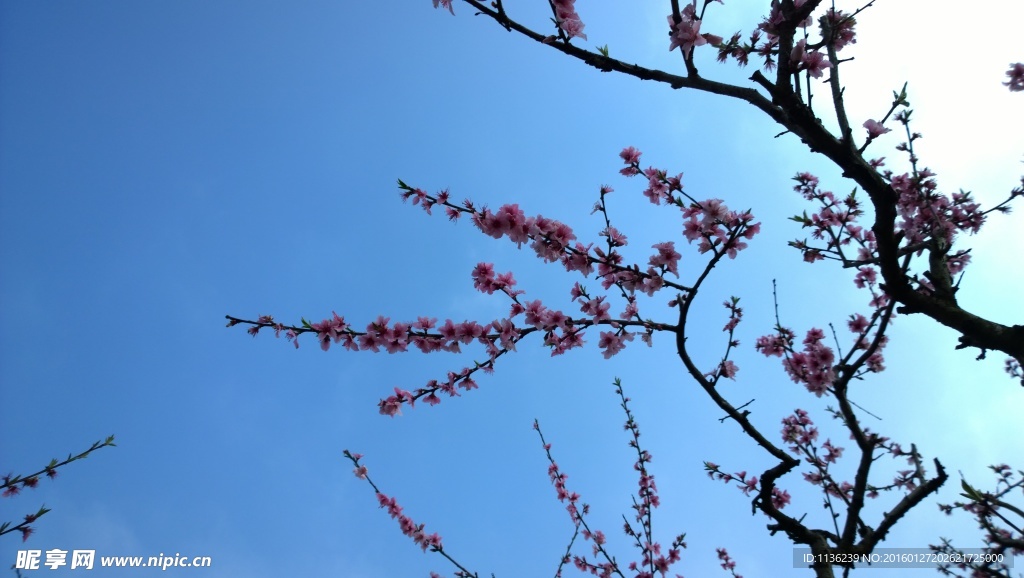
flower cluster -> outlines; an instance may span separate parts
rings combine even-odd
[[[560,262],[567,271],[578,271],[586,277],[596,272],[604,289],[618,287],[627,304],[619,319],[612,319],[607,295],[593,297],[577,282],[570,293],[574,302],[578,300],[583,317],[573,318],[536,300],[523,301],[512,272],[498,274],[491,263],[478,263],[471,273],[474,287],[485,294],[503,293],[512,300],[509,316],[486,323],[447,320],[438,327],[436,318],[420,317],[414,322],[394,322],[382,315],[359,332],[339,314],[315,323],[303,320],[302,327],[286,326],[263,314],[254,322],[228,317],[230,326],[240,323],[250,324],[248,332],[255,336],[263,327],[272,328],[278,337],[283,333],[298,348],[300,334],[314,333],[323,351],[338,343],[347,350],[398,353],[408,351],[410,345],[425,353],[439,351],[460,352],[463,345],[482,343],[489,358],[457,372],[449,372],[447,381],[432,380],[424,387],[412,392],[395,387],[395,394],[380,401],[380,413],[391,416],[399,415],[401,406],[423,398],[430,406],[440,402],[439,391],[456,397],[459,388],[467,390],[477,387],[471,375],[479,370],[491,372],[497,358],[514,349],[517,342],[533,331],[543,335],[543,342],[556,356],[584,344],[584,330],[594,325],[609,325],[611,330],[601,332],[597,343],[606,359],[618,354],[636,335],[628,327],[642,327],[641,339],[650,346],[653,332],[674,327],[651,322],[639,316],[636,292],[651,296],[667,286],[685,294],[691,289],[665,278],[669,273],[678,278],[680,255],[673,241],[655,243],[644,271],[639,265],[627,266],[620,250],[628,245],[628,237],[609,223],[604,197],[613,190],[605,185],[595,209],[601,212],[607,224],[599,235],[605,238],[606,248],[581,244],[570,226],[542,215],[529,216],[516,204],[506,204],[495,210],[476,207],[469,199],[458,205],[451,202],[447,189],[433,196],[398,180],[402,198],[422,207],[429,214],[440,204],[450,220],[457,220],[465,213],[478,229],[492,238],[507,238],[519,246],[527,243],[544,262]],[[642,153],[630,146],[619,154],[627,166],[619,172],[627,176],[645,175],[648,185],[643,194],[653,203],[675,206],[683,213],[683,235],[703,253],[711,253],[715,261],[724,256],[734,258],[761,229],[749,212],[731,212],[719,198],[698,202],[682,191],[681,174],[670,178],[667,172],[653,167],[641,170],[638,163]],[[730,362],[723,362],[718,370],[722,376],[733,377],[737,368]],[[523,314],[522,326],[514,320]]]
[[[428,535],[424,532],[424,524],[415,524],[411,518],[402,513],[402,507],[398,505],[395,499],[379,492],[376,495],[381,508],[387,508],[389,514],[393,519],[397,519],[400,527],[403,533],[408,536],[425,551],[429,546],[433,552],[442,550],[441,537],[436,533]]]
[[[848,45],[857,43],[855,29],[856,21],[853,15],[847,14],[840,10],[838,11],[833,8],[829,8],[825,14],[819,19],[819,23],[821,35],[826,44],[831,46],[838,52]]]
[[[740,32],[735,33],[729,40],[718,45],[719,52],[717,58],[719,62],[725,62],[731,57],[735,59],[740,66],[746,66],[749,62],[750,55],[754,54],[762,58],[764,62],[764,68],[769,71],[775,68],[775,55],[777,51],[778,40],[776,36],[764,33],[759,28],[751,32],[748,42],[741,42],[742,36]],[[761,41],[764,36],[764,42]]]
[[[950,277],[961,272],[971,259],[967,252],[949,250],[958,231],[977,232],[985,220],[985,214],[969,193],[959,192],[947,197],[936,192],[937,186],[932,172],[925,168],[895,176],[889,170],[882,173],[898,197],[896,204],[901,221],[897,223],[895,231],[903,243],[901,254],[918,253],[930,249],[933,260],[925,279],[913,278],[924,291],[936,292],[935,280],[943,281],[940,286],[947,292],[952,291]],[[812,230],[813,239],[825,242],[823,246],[797,240],[789,244],[802,252],[805,261],[812,262],[828,258],[840,261],[847,266],[858,266],[854,282],[859,288],[868,287],[872,295],[871,305],[879,309],[888,303],[888,297],[876,289],[878,249],[874,232],[855,224],[863,212],[854,192],[840,201],[833,193],[818,188],[818,178],[808,173],[800,173],[793,179],[798,182],[794,189],[806,199],[818,202],[821,208],[812,215],[803,214],[790,218]],[[880,123],[869,121],[865,123],[870,139],[884,131]],[[850,245],[856,247],[856,256],[846,248]],[[902,149],[909,150],[905,142]],[[912,140],[920,135],[910,135]]]
[[[315,333],[322,350],[328,351],[332,342],[352,351],[363,351],[395,353],[406,352],[411,344],[424,353],[443,351],[456,353],[461,351],[460,344],[465,345],[478,342],[495,349],[495,342],[503,337],[499,333],[488,333],[489,328],[500,332],[500,324],[482,325],[474,321],[453,322],[450,318],[438,327],[436,318],[420,317],[414,322],[397,322],[392,324],[390,318],[381,316],[367,325],[364,331],[353,330],[343,318],[333,312],[333,317],[316,323],[305,323],[305,329]],[[298,332],[290,327],[288,337],[297,345]],[[262,323],[273,322],[266,315]]]
[[[702,19],[696,13],[696,0],[686,6],[679,12],[678,21],[675,14],[668,15],[670,43],[670,52],[680,47],[684,55],[689,56],[693,48],[707,44],[716,45],[721,44],[723,38],[712,34],[700,33]]]
[[[767,356],[784,356],[783,365],[793,382],[805,385],[807,389],[819,397],[826,393],[836,377],[833,365],[836,356],[831,348],[823,344],[824,332],[816,327],[809,330],[803,342],[803,351],[795,351],[793,347],[794,333],[786,328],[778,327],[776,334],[759,337],[755,344],[756,350]]]
[[[578,37],[587,40],[587,36],[583,32],[585,25],[580,18],[574,7],[575,0],[551,0],[551,4],[555,14],[555,19],[558,26],[568,39]]]
[[[802,39],[796,43],[790,55],[793,73],[807,71],[813,78],[820,78],[824,70],[832,66],[823,53],[823,49],[831,48],[838,52],[848,45],[856,43],[855,18],[851,15],[829,8],[825,14],[819,18],[820,40],[812,42]],[[778,53],[779,36],[783,25],[790,19],[783,11],[782,2],[773,2],[771,11],[751,34],[746,42],[741,42],[742,34],[738,31],[726,42],[717,41],[719,62],[725,62],[730,58],[735,59],[740,66],[747,66],[751,55],[755,55],[763,59],[763,66],[766,71],[774,70]],[[807,28],[813,21],[809,15],[797,24],[798,28]],[[798,10],[804,5],[804,0],[796,0],[793,5]]]
[[[25,488],[36,488],[40,478],[36,475],[23,478],[12,474],[7,474],[2,477],[2,486],[3,490],[1,495],[4,497],[11,497],[17,495]],[[45,474],[52,479],[58,474],[55,469],[47,469]]]
[[[720,465],[710,462],[704,462],[704,466],[709,478],[721,481],[725,483],[736,482],[738,489],[748,496],[752,493],[756,493],[760,491],[759,478],[756,476],[749,476],[745,470],[731,474],[721,471]],[[775,509],[780,510],[784,508],[791,503],[791,497],[788,491],[780,489],[776,487],[772,487],[771,496],[772,504]]]
[[[892,188],[899,197],[897,205],[902,222],[898,223],[898,230],[904,233],[908,243],[920,243],[930,237],[944,240],[946,244],[951,244],[957,231],[978,232],[985,220],[985,215],[980,210],[980,205],[973,200],[969,193],[961,192],[947,196],[937,192],[937,183],[934,178],[935,174],[925,167],[916,174],[904,173],[896,176],[887,171],[883,173]]]
[[[580,496],[575,492],[570,492],[566,486],[565,481],[568,475],[562,472],[551,454],[551,444],[547,443],[540,428],[539,422],[535,420],[533,424],[534,430],[538,432],[543,448],[549,461],[548,476],[556,490],[556,494],[559,502],[566,503],[566,509],[577,531],[582,530],[583,539],[594,542],[592,550],[595,557],[604,557],[606,562],[589,562],[585,556],[573,556],[572,560],[575,567],[582,571],[588,571],[595,575],[610,577],[614,572],[618,572],[618,566],[604,550],[606,538],[602,531],[592,531],[587,524],[585,517],[589,512],[589,505],[580,502]],[[569,557],[568,552],[561,564],[567,563]]]
[[[783,442],[791,444],[789,448],[792,452],[799,455],[802,447],[807,446],[814,442],[818,437],[818,429],[814,425],[807,412],[801,409],[796,409],[795,413],[783,419],[783,428],[781,433]]]
[[[625,428],[632,435],[628,445],[638,454],[634,465],[639,477],[639,492],[632,502],[636,520],[639,524],[639,529],[634,528],[627,519],[624,525],[625,533],[633,539],[641,554],[641,559],[630,563],[628,567],[639,578],[652,578],[657,574],[665,575],[671,566],[681,558],[680,550],[686,548],[685,533],[676,537],[666,553],[662,553],[662,545],[653,539],[651,522],[653,509],[660,503],[654,478],[646,469],[651,460],[651,455],[640,447],[638,426],[629,408],[629,398],[625,397],[620,380],[616,379],[614,383],[626,416]],[[567,503],[566,508],[578,533],[591,542],[594,561],[588,560],[586,556],[570,555],[568,550],[561,564],[571,561],[577,569],[602,577],[609,577],[615,574],[622,575],[616,562],[605,549],[606,539],[604,532],[592,530],[587,524],[585,516],[590,512],[588,506],[580,503],[579,495],[567,489],[565,482],[567,476],[562,472],[551,454],[551,445],[547,443],[540,429],[539,423],[535,421],[533,427],[537,431],[549,462],[548,475],[555,488],[559,502]]]
[[[956,288],[952,277],[961,273],[970,261],[968,250],[952,250],[958,233],[977,233],[985,222],[987,214],[992,211],[1009,212],[1008,203],[1020,193],[1015,188],[1009,199],[984,212],[969,192],[961,191],[948,195],[939,192],[934,172],[926,167],[920,168],[914,150],[914,142],[922,136],[910,130],[911,109],[903,109],[892,117],[904,126],[907,139],[895,148],[907,154],[912,170],[901,174],[888,170],[878,171],[893,193],[898,219],[893,230],[899,256],[919,256],[928,251],[928,265],[922,276],[912,272],[906,277],[919,291],[948,301],[953,299]],[[857,220],[863,213],[854,192],[841,201],[832,193],[818,188],[818,178],[808,173],[800,173],[795,178],[797,185],[793,188],[806,199],[818,202],[821,208],[810,217],[806,213],[791,218],[812,230],[813,239],[824,242],[824,246],[811,244],[806,240],[793,241],[789,244],[801,251],[805,261],[812,262],[825,259],[838,260],[848,267],[856,266],[858,271],[854,281],[857,286],[870,288],[873,307],[880,308],[887,304],[888,296],[876,290],[878,247],[874,232],[858,225]],[[863,124],[869,136],[861,151],[874,139],[891,131],[882,124],[898,107],[906,105],[905,90],[901,93],[894,93],[893,107],[881,122],[870,119]],[[869,162],[874,169],[882,169],[883,158]],[[856,254],[846,248],[854,245]]]
[[[363,454],[349,452],[345,449],[344,454],[355,466],[353,472],[357,478],[367,481],[374,489],[380,507],[387,509],[389,514],[393,519],[397,519],[402,532],[410,538],[425,551],[428,547],[435,552],[443,550],[442,539],[437,533],[429,535],[425,533],[423,524],[417,524],[408,516],[403,513],[403,509],[394,498],[388,496],[381,492],[368,476],[368,469],[360,463]]]
[[[734,338],[735,330],[742,319],[743,309],[738,306],[740,299],[734,296],[731,299],[723,302],[723,306],[729,311],[729,318],[722,330],[729,334],[728,347],[723,357],[716,367],[703,375],[714,385],[717,384],[718,380],[723,377],[734,380],[739,368],[733,361],[728,359],[730,353],[732,349],[739,346],[739,340]]]
[[[722,568],[731,572],[734,578],[743,578],[742,575],[737,574],[735,571],[736,562],[730,556],[725,548],[716,548],[716,553],[718,558],[721,562],[721,566]]]
[[[842,499],[848,503],[852,499],[853,485],[847,481],[839,482],[834,481],[829,471],[830,465],[835,463],[842,456],[844,448],[836,446],[828,439],[819,448],[815,442],[819,436],[818,431],[805,410],[797,409],[795,413],[783,419],[782,440],[789,445],[789,450],[796,455],[803,457],[815,470],[803,473],[804,480],[813,485],[822,486],[827,495]]]
[[[832,67],[832,63],[827,60],[824,54],[817,50],[808,50],[806,44],[806,40],[800,40],[794,47],[791,53],[790,60],[797,65],[794,68],[794,74],[805,70],[812,78],[819,78],[822,76],[824,69]]]
[[[831,192],[818,189],[819,178],[805,171],[796,175],[794,179],[797,183],[793,188],[807,200],[817,202],[821,207],[815,214],[790,217],[795,221],[802,224],[804,228],[811,228],[813,239],[825,241],[825,247],[811,247],[804,241],[794,241],[789,244],[801,250],[804,261],[812,263],[824,259],[828,256],[836,259],[852,261],[853,259],[844,252],[844,248],[853,243],[857,248],[858,259],[869,263],[877,250],[873,232],[856,224],[857,219],[864,213],[854,192],[841,200]]]
[[[543,447],[549,458],[548,476],[556,490],[557,498],[560,502],[566,503],[566,509],[575,524],[582,515],[589,513],[589,506],[585,504],[578,505],[580,496],[575,492],[570,492],[567,488],[565,481],[568,475],[560,471],[559,466],[550,455],[551,443],[544,443],[542,438]],[[533,427],[542,436],[540,429],[539,422],[535,421]]]
[[[718,256],[723,253],[734,259],[738,252],[748,246],[742,239],[750,240],[760,232],[760,223],[755,223],[753,215],[748,211],[738,212],[729,210],[721,199],[696,200],[684,193],[681,181],[682,174],[669,178],[667,171],[651,167],[641,171],[639,164],[641,152],[630,146],[621,152],[620,156],[627,166],[619,172],[628,177],[642,175],[648,179],[648,186],[644,193],[651,203],[675,206],[681,210],[684,222],[683,235],[690,243],[698,242],[698,251]],[[674,272],[675,251],[673,245],[670,252],[662,258],[673,265],[670,270]],[[653,276],[654,258],[647,273]]]
[[[624,524],[624,529],[627,535],[633,538],[636,545],[641,551],[641,562],[632,562],[629,566],[630,570],[639,572],[638,576],[652,577],[656,571],[664,576],[668,571],[671,565],[680,560],[680,549],[686,547],[684,540],[685,535],[677,536],[668,551],[667,555],[662,554],[662,548],[659,542],[654,540],[652,530],[652,517],[653,509],[661,505],[653,475],[649,473],[647,466],[652,460],[651,454],[640,447],[640,429],[629,408],[629,398],[625,396],[620,379],[615,379],[614,384],[620,399],[620,405],[626,415],[624,429],[630,433],[629,445],[636,453],[637,459],[633,467],[638,473],[638,493],[632,506],[635,511],[635,519],[641,528],[637,531],[627,520]]]

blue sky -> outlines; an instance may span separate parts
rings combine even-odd
[[[422,316],[489,321],[507,312],[507,301],[473,291],[470,271],[480,260],[513,272],[527,295],[568,311],[573,276],[474,229],[401,203],[394,180],[495,206],[508,202],[570,224],[582,239],[595,240],[602,223],[589,213],[601,184],[615,187],[609,210],[643,263],[655,242],[680,239],[678,216],[645,202],[639,184],[618,176],[620,149],[636,145],[646,163],[681,172],[688,192],[754,211],[764,231],[738,259],[718,267],[693,318],[694,352],[710,369],[724,346],[722,300],[737,294],[745,307],[738,381],[726,384],[738,404],[752,397],[762,430],[777,440],[780,420],[798,406],[811,410],[827,436],[846,441],[822,411],[825,404],[789,381],[776,362],[752,354],[753,340],[773,327],[771,279],[778,278],[782,321],[798,331],[842,321],[867,301],[839,268],[806,265],[784,243],[803,234],[785,218],[804,209],[789,180],[798,170],[816,172],[828,188],[845,193],[852,186],[748,105],[591,70],[456,6],[456,18],[422,1],[394,3],[112,2],[0,2],[0,471],[24,473],[113,433],[119,443],[63,470],[57,480],[0,503],[0,520],[16,519],[44,504],[51,509],[24,547],[13,535],[0,539],[0,564],[13,564],[18,548],[96,549],[98,555],[201,555],[213,558],[212,570],[167,570],[177,575],[424,576],[453,570],[443,558],[421,553],[376,504],[371,488],[353,476],[342,450],[361,452],[375,482],[430,532],[440,532],[451,555],[485,576],[551,576],[573,530],[546,477],[547,463],[530,423],[539,418],[557,459],[624,561],[633,557],[619,529],[637,484],[611,380],[621,377],[651,453],[663,503],[654,522],[663,545],[687,531],[689,546],[676,570],[687,576],[716,574],[715,547],[727,547],[745,576],[794,576],[787,539],[769,535],[740,492],[703,476],[704,459],[731,471],[761,471],[770,464],[683,374],[671,340],[659,335],[650,350],[637,342],[607,362],[594,345],[554,359],[536,342],[525,343],[472,393],[390,419],[377,414],[376,402],[397,386],[413,389],[483,355],[322,353],[308,337],[297,352],[285,341],[225,328],[223,316],[323,319],[335,310],[359,327],[383,314],[400,321]],[[1017,123],[1023,101],[1000,85],[1009,62],[1024,58],[1011,40],[1024,8],[1009,1],[987,4],[993,17],[954,50],[937,30],[960,30],[959,14],[881,4],[864,14],[843,77],[854,122],[884,115],[892,91],[908,80],[922,157],[946,190],[969,189],[990,206],[1019,181],[1024,138]],[[870,427],[943,460],[953,475],[939,502],[956,499],[958,471],[984,486],[989,463],[1022,466],[1021,388],[1004,376],[999,355],[977,364],[972,353],[954,351],[955,334],[924,319],[900,318],[892,330],[887,372],[862,383],[854,399],[884,419]],[[614,56],[675,72],[682,66],[665,41],[666,3],[580,3],[590,47],[607,44]],[[979,313],[1020,324],[1020,310],[1010,306],[1024,279],[1005,259],[1019,249],[1020,216],[994,219],[979,238],[960,299]],[[940,517],[933,501],[900,523],[884,546],[924,547],[945,535],[977,546],[970,519]],[[725,34],[755,26],[760,13],[715,4],[704,29]],[[546,3],[508,1],[510,16],[544,30]],[[818,494],[792,476],[793,510],[821,514]],[[742,84],[752,71],[704,63],[705,75]],[[662,295],[642,302],[644,315],[674,321]],[[873,145],[896,167],[903,166],[891,134]],[[683,250],[683,279],[703,262],[694,250]],[[892,503],[868,512],[869,523]]]

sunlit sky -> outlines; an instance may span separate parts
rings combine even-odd
[[[285,340],[224,327],[224,314],[250,318],[269,313],[286,324],[340,314],[359,328],[383,315],[409,322],[420,316],[487,322],[507,314],[508,298],[475,292],[469,272],[482,260],[515,274],[527,297],[575,314],[568,290],[580,278],[473,228],[401,202],[395,180],[495,207],[508,203],[570,224],[583,242],[597,241],[604,221],[590,213],[602,184],[615,188],[608,205],[613,224],[630,238],[626,257],[645,264],[654,243],[675,239],[682,255],[681,282],[692,282],[705,258],[683,243],[678,213],[645,201],[642,183],[619,176],[621,148],[640,148],[644,164],[682,173],[687,192],[753,211],[763,231],[737,259],[720,264],[695,305],[690,332],[696,363],[711,370],[726,345],[724,299],[741,297],[737,380],[719,386],[737,406],[753,398],[752,419],[775,442],[784,416],[804,407],[838,445],[853,446],[820,400],[789,380],[776,360],[755,355],[752,343],[774,327],[772,279],[777,279],[780,316],[798,334],[866,311],[867,294],[854,288],[850,273],[825,263],[807,266],[785,242],[806,235],[788,217],[809,208],[791,189],[794,173],[811,170],[826,188],[845,195],[854,186],[748,104],[596,71],[455,5],[455,18],[430,2],[177,2],[0,2],[0,473],[27,473],[114,433],[118,441],[21,495],[0,500],[0,520],[16,520],[44,504],[51,509],[24,545],[16,534],[0,537],[0,566],[14,565],[17,549],[95,549],[98,556],[211,556],[211,569],[110,570],[126,576],[451,576],[456,569],[437,554],[422,553],[384,512],[341,452],[360,452],[374,482],[429,532],[441,533],[447,553],[482,576],[551,576],[572,535],[571,523],[548,480],[546,459],[532,424],[538,418],[554,454],[623,565],[639,556],[620,531],[638,484],[612,380],[622,378],[663,500],[653,524],[663,546],[685,531],[689,547],[673,570],[685,576],[723,576],[714,548],[727,547],[744,577],[808,575],[791,567],[792,543],[769,534],[740,491],[704,476],[702,462],[758,473],[774,464],[686,376],[668,334],[604,361],[591,334],[586,348],[555,358],[535,339],[526,340],[471,392],[433,407],[419,405],[394,419],[379,415],[376,404],[397,386],[412,390],[486,356],[474,347],[462,355],[322,352],[308,335],[297,351]],[[946,191],[972,190],[985,206],[1000,202],[1021,177],[1023,96],[1001,86],[1008,63],[1024,60],[1017,40],[1024,5],[1009,0],[985,3],[965,34],[962,10],[923,10],[918,3],[877,2],[862,15],[842,73],[853,124],[885,114],[893,91],[908,81],[920,156]],[[882,546],[922,548],[946,535],[964,547],[981,545],[969,516],[943,517],[934,504],[957,499],[960,472],[977,486],[990,487],[989,463],[1024,467],[1024,390],[1003,373],[1003,356],[955,350],[956,334],[926,319],[899,317],[892,330],[885,373],[857,383],[852,398],[882,421],[864,415],[867,426],[944,463],[952,476],[939,495],[901,521]],[[1019,213],[993,219],[980,236],[963,240],[975,250],[959,298],[970,310],[1008,324],[1024,323],[1017,302],[1024,272],[1006,263],[1021,250]],[[603,3],[577,2],[591,49],[606,44],[614,57],[682,74],[682,61],[667,50],[667,2]],[[763,14],[741,2],[711,5],[702,30],[726,35],[754,27]],[[794,496],[788,512],[820,528],[829,524],[818,493],[795,472],[780,482]],[[546,2],[506,1],[508,15],[544,33],[552,31]],[[703,75],[748,86],[752,70],[714,64],[713,51],[703,49]],[[668,292],[640,300],[642,315],[674,324]],[[871,146],[895,170],[906,170],[895,130]],[[885,485],[905,463],[882,459],[874,481]],[[870,526],[898,499],[886,494],[865,513]],[[78,575],[66,569],[28,571],[24,576]]]

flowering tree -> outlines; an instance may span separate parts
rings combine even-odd
[[[806,262],[833,261],[855,271],[852,282],[865,292],[864,309],[849,313],[845,331],[810,328],[797,333],[776,313],[775,328],[755,341],[755,351],[781,360],[783,371],[810,394],[835,400],[827,411],[847,431],[850,448],[823,436],[808,411],[798,408],[782,419],[781,440],[762,433],[779,422],[754,421],[746,404],[733,400],[719,384],[738,377],[736,330],[744,317],[739,297],[724,300],[722,354],[704,361],[691,351],[691,313],[713,270],[734,260],[760,232],[761,224],[749,210],[730,209],[726,201],[685,192],[681,173],[641,164],[642,152],[630,146],[621,150],[619,174],[638,180],[648,203],[678,213],[687,249],[671,237],[653,245],[645,261],[627,260],[628,235],[613,224],[612,187],[600,186],[592,210],[602,220],[597,238],[582,239],[565,223],[506,204],[495,209],[398,181],[401,198],[452,221],[468,220],[484,234],[530,248],[539,258],[601,285],[599,290],[576,281],[568,291],[580,313],[564,311],[528,297],[511,272],[497,272],[492,263],[480,262],[471,273],[475,290],[508,299],[509,315],[487,322],[426,318],[395,322],[381,315],[360,330],[336,313],[324,320],[286,324],[266,315],[251,320],[228,315],[228,325],[244,324],[253,336],[265,328],[299,346],[306,333],[326,352],[334,345],[354,352],[457,352],[474,344],[483,350],[478,361],[413,390],[398,388],[379,403],[379,413],[394,417],[419,402],[432,406],[478,388],[477,379],[533,335],[556,356],[584,345],[588,337],[609,359],[637,340],[651,346],[656,334],[669,334],[689,379],[774,463],[758,475],[706,462],[705,473],[750,497],[753,510],[766,516],[771,534],[781,533],[812,554],[807,566],[818,576],[832,576],[836,565],[849,572],[858,558],[872,553],[901,519],[935,493],[949,478],[943,463],[867,428],[851,393],[858,382],[884,370],[888,328],[897,315],[923,315],[960,333],[958,347],[1003,353],[1007,373],[1024,381],[1024,326],[982,317],[958,301],[959,278],[972,256],[956,246],[959,235],[978,233],[991,212],[1009,213],[1009,202],[1024,193],[1024,178],[1002,203],[985,209],[968,193],[942,194],[932,172],[917,158],[906,84],[895,92],[877,119],[850,120],[844,106],[840,53],[856,42],[856,17],[874,2],[847,13],[816,0],[777,0],[754,30],[726,37],[701,31],[711,0],[683,5],[671,0],[667,19],[668,49],[680,53],[684,74],[678,75],[614,59],[606,46],[586,51],[575,39],[587,40],[585,25],[572,0],[551,0],[552,28],[541,33],[511,18],[502,2],[464,2],[502,27],[601,70],[737,99],[757,107],[813,151],[828,157],[858,189],[846,196],[833,194],[811,173],[796,174],[794,190],[808,202],[809,210],[791,219],[810,232],[810,239],[790,242]],[[538,422],[534,424],[550,464],[548,474],[574,528],[555,576],[568,564],[597,576],[666,576],[687,545],[681,532],[664,547],[653,532],[652,515],[660,504],[649,452],[642,449],[638,424],[620,381],[615,380],[639,480],[631,518],[625,518],[623,530],[637,548],[637,558],[625,564],[608,550],[605,532],[588,523],[589,506],[569,487]],[[997,490],[984,493],[963,480],[966,501],[944,507],[973,513],[985,534],[987,557],[957,563],[978,575],[1006,575],[1003,554],[1024,552],[1019,509],[1010,501],[1024,486],[1009,466],[999,464]],[[361,454],[345,451],[356,475],[372,486],[379,503],[421,549],[438,553],[456,567],[456,576],[478,576],[459,562],[437,533],[429,534],[371,479]],[[718,61],[758,66],[745,87],[707,79],[698,70],[694,53],[717,49]],[[826,521],[789,513],[793,473],[799,470],[803,480],[821,492]],[[873,141],[896,128],[906,137],[897,147],[902,170],[889,169],[884,159],[865,156]],[[838,130],[826,129],[813,105],[818,90],[825,98]],[[644,314],[651,299],[665,300],[675,313],[667,319]],[[1012,91],[1024,90],[1024,65],[1013,64],[1005,84]],[[867,503],[887,499],[886,512],[875,519],[866,515]],[[724,547],[717,552],[723,568],[737,577],[735,562]],[[844,457],[855,464],[852,479],[838,475],[835,465]],[[699,257],[683,269],[680,250],[695,250]],[[952,555],[959,551],[946,539],[934,550]],[[455,12],[451,0],[434,0],[433,5]],[[907,464],[887,468],[881,457]]]

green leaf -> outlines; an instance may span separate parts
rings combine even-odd
[[[788,218],[791,220],[803,224],[804,226],[808,226],[812,223],[808,216],[805,210],[802,216],[798,215]]]
[[[907,95],[907,91],[906,93],[908,83],[905,82],[900,92],[898,93],[894,91],[893,95],[896,106],[897,105],[909,106],[910,104],[906,99]]]
[[[609,52],[607,44],[603,46],[598,46],[597,49],[604,57],[609,57]]]
[[[966,480],[962,480],[961,484],[966,493],[962,494],[961,495],[971,500],[979,502],[984,501],[984,497],[975,489],[966,482]]]

